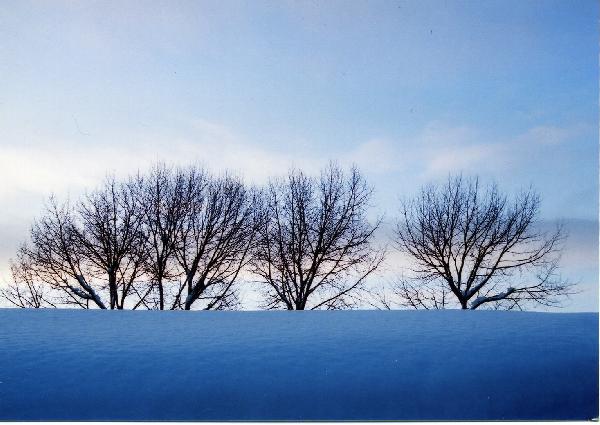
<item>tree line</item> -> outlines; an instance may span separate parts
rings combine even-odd
[[[345,170],[331,162],[315,177],[293,168],[284,176],[272,179],[263,187],[248,187],[239,176],[229,173],[216,175],[199,166],[174,167],[159,163],[146,172],[120,180],[108,176],[100,187],[72,203],[50,198],[42,215],[32,224],[28,238],[11,262],[12,281],[0,294],[11,305],[24,308],[65,307],[112,309],[205,310],[235,309],[241,305],[241,287],[251,281],[259,286],[263,308],[296,310],[354,308],[368,304],[381,308],[474,308],[524,309],[532,304],[558,306],[575,289],[557,273],[564,232],[560,226],[553,232],[544,232],[537,226],[540,203],[539,195],[531,188],[509,199],[494,185],[481,188],[477,178],[449,177],[445,184],[425,186],[418,196],[403,201],[392,238],[393,247],[411,259],[410,273],[380,292],[367,282],[384,263],[387,249],[376,244],[375,237],[383,219],[368,220],[373,191],[356,167]]]

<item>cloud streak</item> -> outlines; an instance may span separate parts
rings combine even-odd
[[[123,177],[147,168],[158,160],[176,164],[200,163],[217,172],[225,169],[240,173],[249,183],[263,184],[271,176],[284,174],[289,167],[294,166],[315,174],[330,158],[345,166],[356,164],[376,184],[381,180],[388,189],[386,197],[412,193],[422,184],[460,171],[500,176],[519,168],[529,154],[551,146],[567,145],[582,132],[581,126],[563,128],[551,126],[535,126],[508,139],[481,143],[485,138],[482,131],[468,126],[452,126],[437,122],[430,123],[413,137],[400,140],[389,138],[372,138],[350,147],[338,157],[317,154],[308,143],[279,150],[267,148],[224,125],[203,119],[195,119],[187,122],[176,131],[147,128],[122,135],[95,135],[92,131],[83,144],[79,133],[70,138],[49,135],[30,137],[28,146],[7,146],[0,157],[0,179],[11,184],[0,186],[0,196],[3,200],[3,217],[0,221],[2,240],[0,247],[0,275],[4,281],[8,280],[8,261],[25,237],[32,220],[41,210],[44,201],[52,192],[64,200],[68,195],[73,199],[86,190],[94,188],[108,172]],[[565,256],[567,268],[583,270],[586,277],[594,267],[589,258],[590,235],[585,239],[580,230],[585,223],[578,225],[576,235],[569,243]],[[390,279],[406,263],[406,259],[391,251],[383,277]],[[380,213],[395,200],[387,199],[387,205],[378,205]],[[128,140],[128,143],[117,144],[113,140]]]

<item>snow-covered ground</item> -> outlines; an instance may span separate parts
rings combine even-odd
[[[0,309],[0,419],[26,420],[65,420],[114,419],[130,420],[327,419],[587,419],[598,416],[598,314],[563,314],[473,311],[208,312],[151,312]]]

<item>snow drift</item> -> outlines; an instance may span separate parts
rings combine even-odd
[[[0,309],[0,420],[157,420],[384,419],[410,420],[529,419],[589,419],[598,416],[598,314],[560,314],[478,311],[446,311],[232,312],[151,312]]]

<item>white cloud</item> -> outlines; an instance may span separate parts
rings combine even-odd
[[[498,150],[496,146],[476,145],[469,145],[442,149],[430,154],[426,162],[427,165],[426,174],[432,176],[439,176],[464,170],[470,170],[481,165],[483,163],[489,161]]]
[[[108,172],[124,176],[149,167],[158,160],[176,164],[200,163],[217,172],[227,169],[241,174],[249,183],[264,183],[271,176],[284,174],[292,165],[315,175],[328,160],[337,158],[318,157],[306,146],[279,152],[262,147],[220,124],[198,119],[173,134],[158,130],[117,135],[108,134],[87,136],[77,135],[72,138],[27,134],[4,138],[16,140],[27,139],[30,144],[2,146],[0,160],[0,198],[4,207],[0,223],[0,282],[9,280],[8,260],[16,251],[19,244],[26,238],[27,230],[32,221],[42,210],[44,202],[52,192],[62,199],[76,199],[80,194],[97,186]],[[361,167],[371,170],[389,170],[395,160],[390,144],[384,141],[372,140],[349,151],[338,160],[345,166],[354,161]],[[115,140],[129,142],[119,144]]]
[[[580,134],[585,129],[581,126],[573,126],[565,128],[554,126],[547,126],[543,125],[541,126],[537,126],[530,129],[515,139],[520,143],[525,143],[527,144],[532,143],[546,145],[557,145],[565,142]]]
[[[41,210],[44,199],[53,192],[64,199],[68,195],[75,199],[82,191],[95,187],[108,172],[123,176],[148,167],[157,160],[180,164],[200,162],[216,172],[226,169],[238,172],[250,183],[264,183],[270,176],[283,174],[291,166],[298,167],[315,174],[330,159],[338,160],[342,165],[356,164],[369,176],[384,182],[394,179],[393,190],[397,195],[403,190],[411,190],[428,180],[445,177],[449,173],[462,171],[478,173],[489,173],[498,176],[514,167],[534,149],[541,149],[540,143],[564,143],[579,133],[579,127],[563,128],[548,126],[538,126],[505,141],[494,140],[483,145],[480,140],[487,140],[481,132],[467,126],[449,126],[435,121],[425,127],[422,132],[409,139],[399,140],[374,138],[353,147],[337,157],[318,156],[310,147],[310,143],[279,151],[270,149],[244,137],[226,126],[198,118],[174,132],[157,129],[133,132],[129,134],[109,134],[88,136],[76,135],[70,138],[32,134],[11,137],[9,133],[3,136],[4,140],[28,139],[28,146],[14,144],[2,147],[0,158],[0,197],[3,207],[3,218],[0,227],[4,253],[22,240],[15,235],[25,235],[30,222]],[[5,266],[7,258],[0,258],[0,269]],[[128,143],[115,144],[117,139]]]
[[[366,142],[359,145],[343,155],[341,162],[344,164],[356,164],[362,170],[374,173],[386,173],[392,171],[396,171],[402,167],[403,157],[399,154],[391,141],[384,139],[371,139]]]
[[[412,153],[412,157],[421,162],[424,168],[423,175],[428,178],[442,177],[450,173],[462,172],[492,174],[498,177],[516,168],[521,167],[522,162],[546,153],[549,146],[554,146],[565,143],[581,134],[584,129],[580,124],[566,127],[548,126],[541,125],[533,127],[520,134],[502,138],[494,137],[476,129],[464,126],[452,127],[443,125],[439,123],[433,123],[426,127],[422,133],[415,138],[413,144],[416,148]]]
[[[494,145],[482,143],[483,136],[476,129],[466,126],[450,126],[437,122],[432,122],[414,140],[415,151],[412,155],[423,164],[423,176],[427,178],[433,178],[473,168],[490,158],[498,150]]]
[[[374,138],[353,147],[337,157],[318,156],[308,146],[278,151],[261,146],[223,125],[198,118],[174,133],[159,131],[137,132],[125,135],[108,135],[93,137],[66,140],[55,137],[31,136],[29,146],[4,145],[0,159],[0,195],[6,203],[23,192],[42,193],[77,191],[95,186],[108,171],[123,175],[148,167],[157,160],[175,163],[201,162],[214,171],[227,169],[239,172],[250,181],[258,183],[266,181],[269,176],[283,174],[292,164],[314,174],[331,158],[345,165],[355,163],[365,172],[375,174],[402,173],[411,168],[411,173],[421,179],[435,178],[463,170],[474,171],[505,168],[515,164],[522,154],[540,144],[563,143],[579,133],[579,127],[536,126],[521,134],[507,140],[482,143],[487,137],[475,129],[465,126],[448,126],[438,122],[431,123],[414,137],[396,141],[384,138]],[[128,141],[119,146],[114,140]]]

